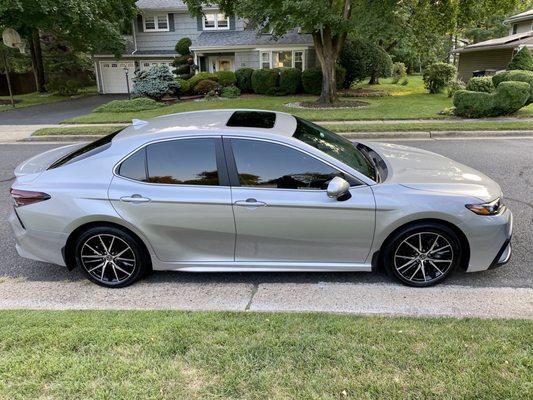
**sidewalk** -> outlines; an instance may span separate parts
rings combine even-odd
[[[0,124],[0,143],[12,142],[17,141],[23,140],[29,138],[33,133],[39,129],[44,128],[58,128],[76,126],[122,126],[125,124],[121,123],[122,124],[84,124],[70,125],[48,124],[8,125],[4,125]]]
[[[412,119],[390,120],[385,119],[381,120],[338,120],[316,121],[312,121],[316,124],[321,125],[361,125],[372,124],[387,125],[417,123],[423,124],[426,123],[452,123],[465,122],[465,123],[478,122],[531,122],[533,127],[533,118],[525,117],[527,118],[509,117],[496,117],[494,118],[481,118],[477,119],[469,118],[455,118],[437,119],[439,118],[431,119]]]

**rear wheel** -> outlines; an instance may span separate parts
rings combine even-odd
[[[75,243],[75,255],[77,264],[91,281],[101,286],[115,288],[128,286],[140,279],[149,271],[149,259],[142,245],[137,238],[127,232],[115,227],[93,227],[81,234]]]
[[[442,282],[455,270],[459,263],[461,255],[461,248],[460,243],[454,231],[446,226],[434,223],[421,223],[406,228],[393,236],[386,247],[384,253],[384,261],[387,272],[405,285],[419,287],[426,287]]]

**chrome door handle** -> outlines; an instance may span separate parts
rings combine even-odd
[[[245,207],[263,207],[267,205],[265,202],[258,201],[254,198],[247,198],[249,199],[235,201],[234,205]]]
[[[146,203],[151,201],[151,199],[140,196],[142,195],[136,194],[131,195],[133,196],[125,196],[120,198],[120,200],[124,202],[139,203]]]

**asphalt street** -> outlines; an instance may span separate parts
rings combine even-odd
[[[533,318],[531,296],[533,285],[533,139],[471,139],[467,140],[448,140],[400,141],[404,145],[413,146],[436,152],[480,170],[497,181],[502,187],[507,205],[512,209],[515,219],[513,243],[513,257],[510,263],[498,269],[471,274],[457,273],[438,288],[417,290],[403,287],[382,274],[362,273],[223,273],[199,274],[172,272],[156,272],[142,282],[124,290],[106,290],[86,282],[79,269],[69,272],[63,267],[22,259],[17,255],[7,218],[11,205],[9,190],[14,167],[26,158],[61,144],[0,144],[0,308],[98,308],[98,303],[104,308],[153,308],[324,311],[432,315],[458,315],[501,316],[512,307],[504,302],[519,302],[517,316]],[[461,306],[461,300],[477,296],[478,312],[472,313]],[[398,297],[404,300],[407,305],[402,307]],[[494,303],[494,298],[501,298],[501,303]],[[504,306],[499,314],[493,311]]]

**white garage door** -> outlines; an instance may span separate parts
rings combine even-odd
[[[133,84],[132,79],[134,75],[134,68],[135,70],[134,62],[100,62],[102,77],[102,86],[103,93],[127,93],[127,88],[124,68],[127,67],[129,72],[129,78],[130,91],[132,90]]]

